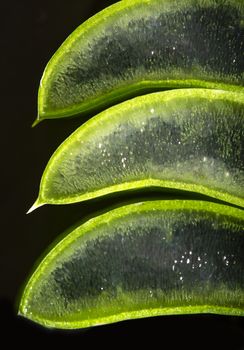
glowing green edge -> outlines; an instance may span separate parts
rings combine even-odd
[[[100,190],[74,197],[66,197],[62,199],[54,200],[50,199],[44,203],[40,196],[28,212],[29,213],[42,206],[48,204],[54,204],[58,205],[76,203],[103,196],[113,193],[131,190],[135,190],[145,188],[149,188],[158,187],[162,189],[169,189],[182,190],[201,194],[233,204],[244,208],[244,199],[237,197],[227,193],[223,193],[203,186],[192,184],[183,183],[171,181],[151,179],[142,180],[131,182],[126,182],[122,184],[112,186],[104,188]]]
[[[91,326],[106,324],[124,320],[163,315],[205,313],[214,313],[226,315],[244,316],[244,310],[237,308],[222,307],[211,305],[188,306],[180,307],[157,308],[140,310],[125,312],[104,317],[82,321],[68,322],[61,322],[53,320],[48,320],[38,317],[38,315],[28,314],[26,306],[27,306],[29,297],[32,287],[45,271],[46,268],[56,257],[62,251],[79,237],[91,231],[99,225],[105,222],[110,225],[113,220],[128,215],[158,210],[162,211],[190,210],[210,212],[242,220],[244,220],[244,214],[243,210],[220,204],[209,202],[186,200],[157,200],[153,201],[143,202],[123,206],[96,217],[89,220],[73,231],[57,244],[46,256],[42,261],[29,280],[25,288],[19,307],[19,314],[47,327],[54,327],[67,329],[70,328],[83,328]]]
[[[133,84],[129,86],[117,89],[105,95],[95,98],[90,101],[77,105],[71,106],[73,107],[46,113],[40,111],[37,118],[33,125],[34,126],[41,122],[42,120],[49,119],[65,118],[66,117],[78,115],[81,113],[85,113],[90,111],[111,105],[112,103],[116,103],[118,100],[122,100],[131,96],[138,93],[149,93],[157,88],[158,89],[170,89],[193,88],[197,88],[216,89],[228,91],[234,91],[244,93],[244,89],[242,86],[226,84],[222,83],[216,83],[208,81],[194,80],[174,80],[144,81]],[[42,105],[42,97],[39,97],[38,105]]]
[[[33,125],[34,126],[43,120],[51,118],[52,119],[73,116],[90,111],[96,108],[100,108],[122,99],[138,92],[148,91],[157,88],[165,89],[198,87],[200,88],[219,89],[229,91],[239,91],[244,93],[244,87],[225,83],[217,83],[210,81],[204,81],[192,79],[186,80],[170,80],[148,81],[142,81],[129,86],[123,87],[87,102],[75,105],[71,108],[60,109],[55,111],[46,113],[43,109],[44,103],[44,96],[46,91],[45,87],[49,79],[49,78],[63,53],[69,50],[71,46],[76,39],[100,23],[105,21],[106,17],[114,15],[120,16],[120,12],[137,4],[150,4],[150,0],[123,0],[106,8],[87,20],[78,27],[64,42],[54,54],[48,63],[41,78],[38,96],[38,115]],[[239,9],[244,13],[244,3],[240,0],[229,0],[229,2],[239,6]],[[191,1],[187,0],[181,1],[181,7],[188,5]],[[207,0],[203,0],[202,3],[206,5],[210,2]]]
[[[29,319],[48,328],[73,329],[85,328],[102,325],[109,324],[132,319],[136,319],[149,317],[160,316],[188,314],[197,314],[201,313],[216,314],[232,316],[244,316],[244,311],[240,309],[236,309],[224,307],[213,307],[209,305],[202,306],[197,306],[166,308],[158,308],[147,310],[148,309],[142,310],[129,312],[125,312],[115,315],[79,322],[62,322],[45,320],[41,318],[35,316]]]
[[[54,153],[49,162],[43,174],[40,186],[39,197],[27,213],[29,213],[37,208],[46,204],[66,204],[75,203],[91,199],[113,193],[129,190],[135,190],[143,188],[156,187],[165,188],[195,192],[221,200],[239,206],[244,207],[244,198],[239,197],[203,186],[199,185],[180,182],[176,182],[167,180],[147,179],[119,184],[108,187],[98,190],[79,195],[56,199],[49,198],[45,198],[45,179],[55,159],[57,159],[62,153],[64,149],[68,146],[71,137],[73,142],[75,135],[79,135],[81,127],[84,133],[87,130],[93,130],[101,118],[106,118],[107,115],[112,115],[116,113],[125,114],[125,115],[130,108],[157,102],[164,103],[175,98],[195,98],[205,98],[211,100],[221,100],[240,103],[244,105],[244,94],[240,93],[219,90],[199,89],[180,89],[168,91],[152,93],[144,96],[137,97],[114,106],[100,113],[88,121],[75,131],[69,138],[64,141]]]

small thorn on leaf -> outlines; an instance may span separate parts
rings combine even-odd
[[[27,212],[26,214],[30,214],[32,212],[36,209],[44,205],[43,203],[38,203],[38,201],[36,201],[33,205]]]

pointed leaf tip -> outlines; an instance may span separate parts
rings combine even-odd
[[[29,214],[38,208],[44,205],[44,203],[39,203],[37,200],[27,212],[26,214]]]
[[[41,122],[41,121],[38,116],[34,122],[33,121],[32,128],[33,128]]]

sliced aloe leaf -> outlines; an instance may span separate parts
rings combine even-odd
[[[244,261],[243,257],[244,241],[244,212],[240,209],[213,203],[197,201],[169,201],[152,201],[124,206],[92,219],[77,228],[53,248],[37,268],[26,286],[20,305],[20,314],[47,327],[70,328],[80,328],[109,323],[127,319],[170,314],[205,313],[213,313],[233,315],[244,315]]]
[[[186,0],[182,1],[174,0],[139,0],[129,1],[125,0],[115,4],[99,13],[84,23],[74,31],[58,50],[47,65],[40,85],[39,96],[39,114],[36,123],[45,118],[55,118],[73,115],[99,107],[107,106],[126,97],[154,89],[165,89],[185,87],[220,88],[226,90],[243,89],[244,79],[244,62],[243,58],[244,42],[244,2],[240,0]]]
[[[90,120],[75,131],[56,151],[47,165],[41,181],[39,197],[31,210],[46,203],[53,204],[64,204],[77,202],[120,191],[156,186],[196,192],[229,202],[244,207],[244,162],[243,155],[244,125],[244,94],[221,91],[198,89],[181,89],[151,94],[133,99],[108,109]]]

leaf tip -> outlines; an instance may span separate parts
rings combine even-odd
[[[27,212],[26,214],[29,214],[38,208],[44,205],[44,203],[41,203],[37,200]]]
[[[41,120],[38,116],[34,122],[33,121],[32,128],[33,128],[41,122]]]

